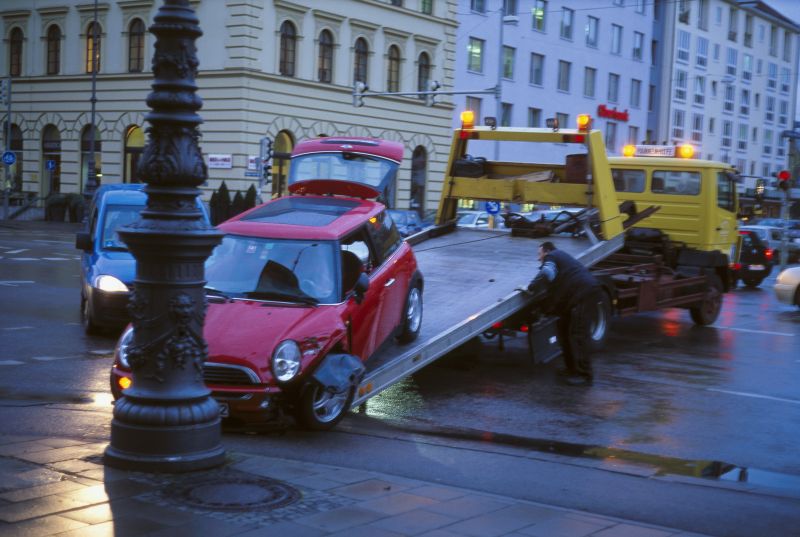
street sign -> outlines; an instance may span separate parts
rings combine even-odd
[[[485,203],[485,210],[490,214],[495,215],[499,213],[500,211],[500,202],[494,201],[488,201],[486,202]]]
[[[5,151],[3,154],[2,159],[3,163],[10,166],[14,164],[16,161],[16,154],[10,151]]]
[[[46,170],[49,171],[55,171],[56,167],[56,161],[54,160],[47,160],[46,163]]]

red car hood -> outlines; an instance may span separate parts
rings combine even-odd
[[[274,349],[280,342],[291,338],[301,345],[313,337],[322,350],[344,329],[336,306],[294,307],[261,302],[235,301],[225,304],[210,303],[205,320],[204,336],[208,344],[208,361],[218,363],[226,363],[247,366],[257,372],[265,383],[271,380],[270,360]],[[315,359],[317,355],[304,355],[302,370]]]

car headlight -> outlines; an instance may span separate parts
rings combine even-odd
[[[272,370],[276,379],[281,382],[288,382],[298,374],[301,363],[301,353],[299,347],[295,341],[289,340],[285,340],[278,345],[273,353],[272,362]]]
[[[97,277],[93,286],[102,291],[115,293],[116,292],[128,292],[129,290],[125,284],[117,278],[110,275],[102,275]]]
[[[134,333],[133,326],[129,326],[123,333],[119,341],[117,349],[117,356],[120,365],[127,369],[130,369],[130,365],[128,361],[128,351],[130,346],[133,342]]]

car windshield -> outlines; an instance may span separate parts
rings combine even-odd
[[[330,241],[296,240],[247,237],[228,234],[205,263],[207,289],[230,297],[305,303],[309,304],[338,302],[339,294],[335,244]]]
[[[375,156],[348,152],[332,152],[330,153],[314,153],[292,157],[289,176],[289,185],[301,181],[319,179],[329,179],[362,183],[381,191],[394,180],[399,165],[392,161]]]
[[[143,206],[135,205],[108,205],[105,211],[102,228],[101,241],[102,249],[107,250],[114,250],[127,251],[127,247],[120,237],[118,233],[119,228],[129,225],[138,219]]]
[[[389,213],[393,221],[398,225],[405,225],[410,223],[407,219],[407,213],[399,211],[394,211],[390,210]]]

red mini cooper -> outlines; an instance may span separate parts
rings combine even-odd
[[[303,425],[315,429],[330,429],[346,414],[369,357],[391,337],[407,343],[415,339],[421,327],[423,280],[411,247],[403,241],[384,205],[372,200],[380,194],[374,185],[326,179],[302,179],[288,186],[292,195],[267,202],[218,226],[226,235],[206,264],[208,307],[204,330],[209,349],[204,374],[205,382],[221,405],[221,414],[228,424],[250,425],[280,419],[290,410]],[[130,386],[131,374],[125,355],[134,330],[130,326],[120,338],[110,384],[115,398],[122,397],[122,387]],[[354,166],[361,157],[357,154],[330,154],[327,159],[342,159],[342,165]],[[381,165],[374,155],[367,155],[365,165]]]

